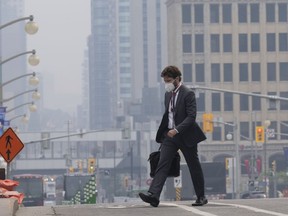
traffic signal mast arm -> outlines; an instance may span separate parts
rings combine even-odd
[[[249,93],[237,91],[231,90],[221,89],[217,88],[213,88],[201,86],[194,85],[196,86],[193,86],[189,87],[193,90],[201,89],[206,90],[214,91],[219,92],[225,92],[234,94],[245,95],[259,97],[273,100],[277,100],[288,101],[288,98],[276,96],[277,95],[266,95],[254,93]]]

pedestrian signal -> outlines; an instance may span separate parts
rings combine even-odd
[[[255,142],[260,143],[264,143],[265,136],[264,127],[262,126],[256,126],[255,133]]]

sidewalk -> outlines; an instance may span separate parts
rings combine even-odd
[[[0,198],[0,206],[1,216],[15,216],[16,212],[17,211],[19,207],[17,199],[13,198]]]

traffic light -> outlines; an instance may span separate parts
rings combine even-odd
[[[255,131],[255,142],[260,143],[264,143],[265,136],[264,127],[262,126],[256,126]]]
[[[88,161],[88,165],[87,169],[89,174],[93,174],[95,171],[96,162],[95,158],[89,158]]]
[[[74,168],[75,167],[71,166],[69,168],[69,173],[74,173]]]
[[[209,133],[211,132],[212,134],[213,130],[213,114],[211,113],[205,113],[202,115],[203,125],[203,131]]]
[[[275,172],[277,168],[277,164],[275,160],[272,160],[274,161],[270,164],[272,165],[271,168],[273,172]]]

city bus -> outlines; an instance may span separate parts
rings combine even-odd
[[[24,198],[22,203],[25,207],[28,206],[43,206],[44,202],[44,192],[43,181],[43,177],[42,175],[34,174],[22,174],[18,175],[14,175],[12,179],[19,182],[19,186],[15,187],[14,191],[15,190],[19,192],[24,194]]]

